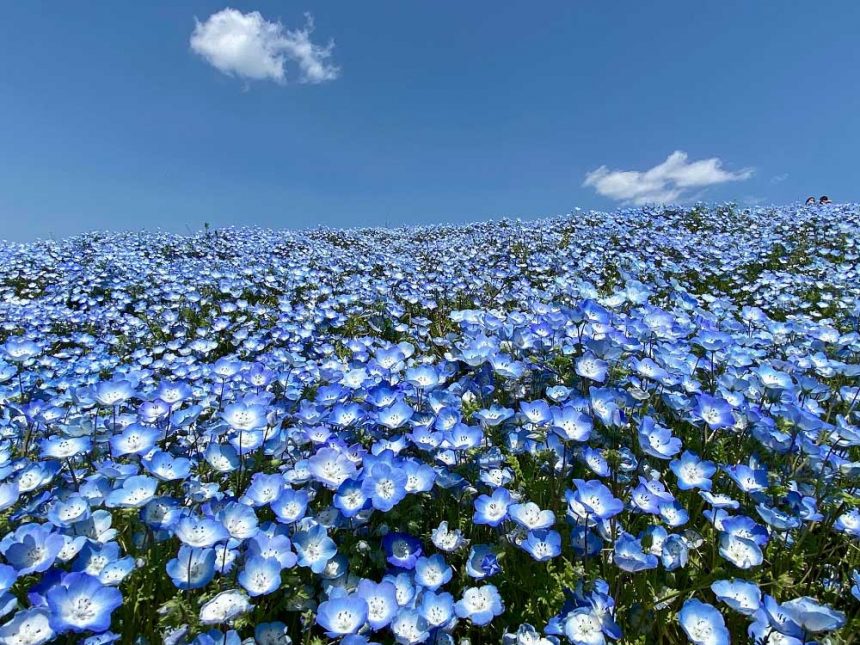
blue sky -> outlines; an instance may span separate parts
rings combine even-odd
[[[0,28],[0,238],[17,241],[101,229],[162,229],[180,232],[229,224],[280,227],[393,225],[555,215],[578,207],[604,209],[657,197],[784,203],[827,192],[836,201],[857,201],[860,176],[856,142],[860,141],[860,49],[857,45],[860,4],[854,0],[828,3],[579,1],[539,2],[271,1],[231,2],[236,20],[221,27],[260,26],[263,49],[234,51],[208,20],[229,5],[210,2],[6,2]],[[197,46],[191,47],[195,19],[199,21]],[[307,30],[306,12],[313,16],[314,31]]]

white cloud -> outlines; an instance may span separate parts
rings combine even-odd
[[[788,173],[784,173],[775,176],[771,178],[771,182],[772,184],[776,184],[781,183],[785,181],[789,178],[789,174]]]
[[[681,151],[675,151],[662,163],[646,171],[628,171],[610,170],[604,165],[587,174],[583,186],[594,188],[600,195],[629,204],[642,205],[647,203],[672,202],[687,196],[691,189],[702,189],[725,182],[746,180],[753,175],[752,169],[744,169],[736,172],[724,171],[720,158],[712,158],[690,162],[686,153]]]
[[[314,27],[312,18],[308,14],[306,24],[302,29],[288,30],[279,22],[269,22],[257,11],[246,13],[230,8],[225,8],[202,22],[195,20],[196,25],[190,39],[190,48],[221,72],[251,80],[271,80],[283,84],[287,79],[286,65],[292,60],[298,66],[300,82],[319,83],[336,79],[340,70],[330,60],[334,43],[323,46],[312,43],[310,37]]]

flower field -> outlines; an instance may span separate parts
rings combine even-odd
[[[0,644],[35,645],[51,641],[102,643],[501,643],[516,645],[631,643],[761,644],[850,643],[860,629],[860,205],[751,209],[715,205],[577,213],[548,220],[394,229],[279,231],[252,229],[207,230],[195,235],[100,233],[0,248]]]

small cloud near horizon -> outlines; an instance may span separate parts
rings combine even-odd
[[[776,184],[781,183],[785,181],[789,178],[789,174],[788,173],[784,173],[776,175],[770,179],[772,184]]]
[[[732,181],[745,181],[753,175],[753,169],[747,168],[734,172],[723,169],[721,160],[715,157],[696,161],[688,161],[688,154],[682,151],[675,151],[667,157],[665,161],[645,171],[619,170],[611,170],[603,165],[587,174],[582,186],[594,188],[598,194],[625,204],[641,205],[652,203],[674,202],[686,198],[694,188],[700,193],[711,186]]]
[[[279,22],[268,21],[257,11],[245,13],[228,7],[211,15],[202,23],[195,19],[195,27],[190,39],[190,49],[224,74],[248,80],[271,80],[280,84],[287,83],[287,64],[292,61],[298,68],[298,82],[315,84],[333,80],[339,76],[340,69],[330,61],[334,45],[333,41],[323,47],[310,41],[314,26],[312,17],[306,13],[306,24],[302,29],[290,30]]]

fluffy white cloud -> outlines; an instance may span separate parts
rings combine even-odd
[[[226,8],[210,16],[202,23],[196,20],[196,25],[190,39],[191,49],[220,71],[226,74],[252,80],[271,80],[282,83],[287,81],[286,65],[292,60],[298,67],[300,82],[319,83],[335,79],[339,74],[339,68],[330,62],[334,43],[323,46],[312,43],[310,37],[313,30],[313,20],[308,14],[306,26],[297,30],[288,30],[279,22],[269,22],[258,12],[243,13],[235,9]]]
[[[681,151],[675,151],[662,163],[646,171],[630,171],[610,170],[604,165],[587,174],[583,186],[592,187],[601,195],[625,203],[640,205],[648,203],[671,202],[683,197],[692,189],[702,189],[725,182],[746,180],[753,174],[752,169],[744,169],[736,172],[724,171],[720,158],[712,158],[690,162],[686,153]]]

